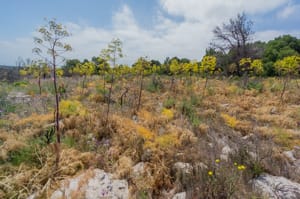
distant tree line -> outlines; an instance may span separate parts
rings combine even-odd
[[[239,62],[244,58],[249,58],[253,60],[261,59],[264,72],[259,75],[268,76],[280,76],[279,72],[276,70],[275,63],[289,56],[300,56],[300,39],[297,38],[290,35],[283,35],[267,42],[255,41],[257,42],[249,43],[244,47],[247,49],[245,54],[241,54],[238,56],[234,47],[233,47],[226,51],[211,47],[206,50],[206,56],[214,56],[217,58],[216,71],[226,76],[235,75],[242,76],[246,69]],[[171,58],[167,57],[162,63],[157,60],[150,60],[146,69],[150,72],[155,72],[156,74],[171,75],[175,72],[178,75],[187,75],[198,74],[200,71],[201,61],[192,60],[185,58],[179,58],[175,56]],[[62,67],[65,76],[71,76],[77,74],[75,69],[87,63],[90,63],[94,65],[95,69],[91,74],[104,74],[113,71],[121,74],[134,72],[133,71],[137,63],[137,61],[130,66],[121,64],[114,68],[110,66],[109,62],[99,56],[100,57],[93,57],[90,61],[85,58],[82,62],[78,59],[69,59]]]

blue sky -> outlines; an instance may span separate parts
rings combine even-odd
[[[55,18],[67,26],[72,35],[68,40],[74,50],[65,57],[70,58],[77,58],[81,59],[99,55],[101,49],[106,47],[107,43],[114,37],[118,37],[124,42],[123,50],[126,57],[119,62],[130,64],[141,56],[147,56],[153,59],[163,60],[167,56],[177,56],[200,60],[213,37],[212,30],[215,26],[227,21],[239,12],[244,11],[254,23],[255,40],[262,40],[266,41],[283,34],[291,34],[300,38],[300,0],[222,0],[106,0],[2,0],[0,8],[0,23],[2,27],[0,33],[0,64],[14,65],[18,57],[35,59],[30,50],[34,47],[33,37],[37,28],[45,23],[44,18]]]

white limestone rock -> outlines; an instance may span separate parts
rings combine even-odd
[[[262,194],[262,196],[271,199],[299,199],[300,197],[300,184],[289,180],[289,179],[279,176],[272,176],[268,174],[262,174],[262,175],[252,181],[253,187],[257,192]]]
[[[178,193],[173,196],[172,199],[186,199],[186,192],[180,192],[182,193]]]
[[[97,169],[93,169],[95,170],[90,170],[74,178],[69,179],[62,183],[61,187],[52,194],[51,199],[58,199],[62,198],[69,199],[81,198],[90,199],[102,199],[106,198],[115,199],[128,199],[129,197],[128,184],[126,180],[116,180],[112,179],[112,174],[104,172],[103,170]]]

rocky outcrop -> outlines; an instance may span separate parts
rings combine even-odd
[[[300,180],[300,148],[299,146],[295,146],[293,150],[283,152],[284,156],[288,159],[287,167],[289,172],[289,175],[291,179],[296,181],[299,182]]]
[[[289,180],[289,179],[283,177],[273,176],[266,174],[262,174],[262,175],[252,181],[254,190],[262,195],[263,197],[271,199],[299,199],[300,197],[300,184]]]
[[[72,199],[80,198],[89,199],[102,199],[106,198],[115,199],[125,199],[129,198],[128,184],[126,180],[118,180],[112,179],[112,174],[107,173],[102,170],[98,169],[89,170],[74,178],[64,181],[59,189],[58,189],[52,194],[51,199],[61,199],[59,198]]]
[[[30,95],[26,95],[25,93],[21,92],[12,92],[8,94],[7,99],[9,101],[13,103],[20,104],[20,103],[22,104],[27,103],[31,101],[31,99]]]

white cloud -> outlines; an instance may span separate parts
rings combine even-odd
[[[66,54],[67,58],[77,58],[81,59],[99,55],[101,50],[106,47],[112,38],[119,37],[123,42],[123,51],[126,56],[119,62],[131,64],[140,56],[147,56],[151,59],[158,59],[162,61],[168,56],[170,57],[177,56],[200,60],[213,37],[212,30],[215,26],[227,21],[229,18],[233,17],[239,12],[243,10],[247,13],[254,14],[260,14],[267,13],[286,4],[290,0],[253,0],[249,1],[241,0],[177,0],[159,0],[161,8],[154,17],[156,21],[154,26],[148,29],[143,28],[138,25],[138,20],[134,15],[133,11],[126,5],[122,6],[121,9],[112,16],[112,28],[106,29],[73,22],[69,22],[65,23],[68,29],[72,32],[72,36],[66,41],[71,44],[74,50],[70,53]],[[37,33],[32,33],[31,37],[12,41],[0,41],[0,62],[14,64],[16,59],[20,55],[25,58],[32,57],[33,40],[32,36]],[[269,40],[284,33],[287,34],[299,35],[298,31],[269,30],[256,33],[256,38],[265,41]],[[182,17],[181,20],[176,20],[171,16],[177,16]]]
[[[265,13],[274,9],[283,4],[288,2],[288,0],[263,0],[265,1],[257,0],[200,0],[202,1],[196,0],[160,0],[162,7],[170,14],[174,15],[183,16],[187,20],[211,21],[215,21],[220,22],[218,21],[223,20],[235,16],[239,12],[244,11],[250,14],[254,14]]]
[[[295,14],[297,13],[295,12],[300,10],[300,4],[296,5],[298,4],[293,5],[295,4],[289,4],[286,6],[281,10],[277,13],[277,17],[280,19],[286,19],[290,17]]]

